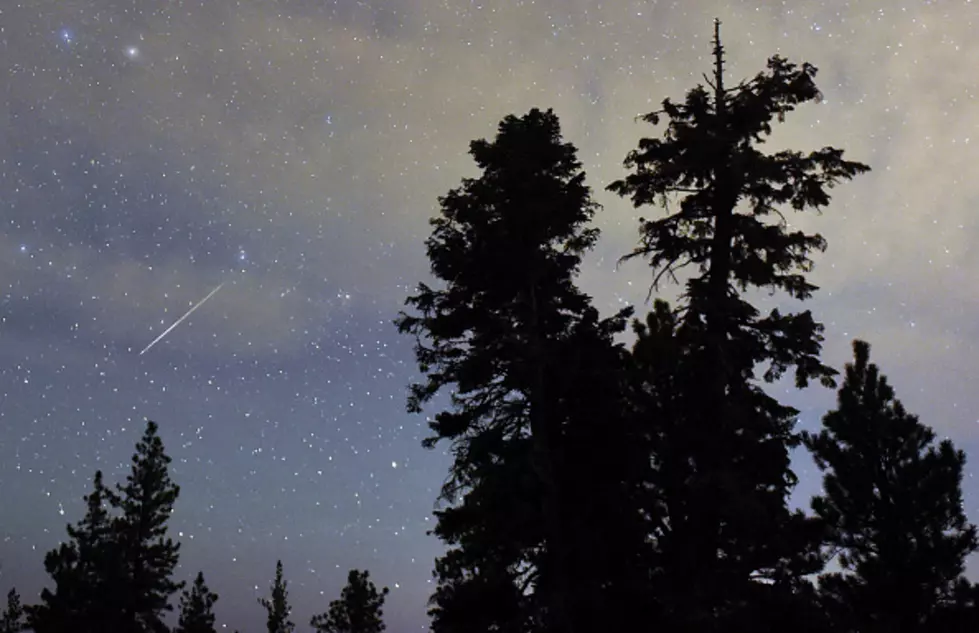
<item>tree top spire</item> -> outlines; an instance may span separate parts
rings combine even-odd
[[[713,51],[715,68],[714,77],[714,85],[718,104],[719,105],[724,93],[723,82],[723,67],[724,61],[723,57],[724,51],[720,41],[720,27],[721,23],[719,18],[714,18],[714,34],[713,43],[714,47]]]

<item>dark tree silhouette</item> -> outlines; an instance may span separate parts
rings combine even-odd
[[[218,599],[218,595],[210,591],[205,582],[203,573],[199,571],[191,588],[183,591],[180,602],[180,613],[177,627],[173,633],[215,633],[215,615],[212,608]]]
[[[171,461],[158,434],[158,424],[149,420],[132,458],[131,470],[125,484],[118,486],[117,502],[122,515],[113,522],[116,542],[124,562],[125,581],[123,585],[122,611],[125,623],[121,633],[162,633],[169,630],[163,620],[164,613],[173,609],[169,598],[185,584],[172,581],[173,572],[178,561],[180,544],[167,537],[167,525],[180,489],[170,478],[168,468]]]
[[[26,612],[19,595],[14,587],[8,592],[7,599],[7,605],[0,620],[0,633],[20,633],[28,628]]]
[[[259,598],[258,602],[267,610],[267,633],[292,633],[295,626],[289,619],[291,608],[288,602],[287,582],[283,577],[283,567],[280,559],[276,565],[275,577],[270,589],[270,598]]]
[[[484,173],[440,199],[441,215],[432,220],[433,233],[426,243],[431,268],[441,287],[424,285],[406,302],[421,314],[399,316],[398,329],[416,336],[416,357],[427,381],[412,386],[408,409],[417,412],[444,387],[452,387],[451,409],[436,414],[427,447],[448,439],[455,459],[441,499],[451,506],[438,511],[437,535],[451,547],[436,563],[438,586],[433,597],[433,627],[436,631],[523,630],[586,631],[597,614],[622,613],[594,602],[612,582],[612,565],[634,564],[634,557],[601,556],[603,545],[626,550],[630,542],[621,523],[594,523],[598,508],[629,496],[630,448],[621,420],[616,419],[622,358],[611,339],[624,329],[629,310],[603,321],[574,282],[583,254],[593,246],[599,231],[587,226],[596,210],[573,146],[561,141],[559,121],[552,111],[532,110],[524,117],[505,117],[494,141],[471,142],[470,153]],[[606,451],[586,450],[595,441],[625,449],[615,460]],[[590,465],[610,464],[611,472],[593,471]],[[620,516],[632,515],[616,506]],[[608,538],[612,527],[621,532]]]
[[[93,492],[86,497],[87,514],[76,526],[67,528],[70,541],[45,555],[45,567],[55,584],[54,590],[43,589],[41,603],[28,609],[31,627],[38,633],[99,633],[110,630],[120,633],[162,633],[169,630],[161,618],[170,609],[169,596],[183,585],[172,582],[171,575],[176,564],[179,546],[166,537],[166,525],[180,489],[171,482],[167,470],[170,460],[157,433],[157,425],[149,420],[143,437],[137,444],[128,481],[115,492],[104,485],[101,471],[95,473]]]
[[[112,492],[104,485],[101,471],[96,471],[93,482],[93,491],[85,497],[87,509],[85,517],[75,526],[67,525],[67,532],[70,540],[45,555],[44,567],[54,582],[54,589],[42,589],[40,604],[28,607],[28,617],[31,628],[37,633],[61,633],[69,631],[80,633],[94,633],[110,630],[123,630],[119,600],[122,589],[123,568],[113,529],[109,508],[116,500]]]
[[[689,273],[674,322],[664,322],[662,312],[652,317],[675,338],[677,365],[668,371],[676,391],[669,395],[669,412],[648,417],[656,441],[658,505],[666,514],[657,531],[659,589],[671,625],[684,630],[711,630],[717,626],[740,630],[776,625],[756,620],[775,611],[753,612],[746,605],[767,603],[774,594],[786,592],[819,562],[813,554],[812,525],[787,509],[787,496],[795,482],[787,451],[799,441],[793,429],[796,412],[767,395],[756,380],[757,367],[763,368],[762,380],[772,382],[792,368],[799,388],[815,378],[830,386],[835,372],[819,361],[823,329],[808,312],[785,314],[776,309],[764,317],[743,295],[756,288],[786,292],[792,299],[806,300],[816,288],[804,278],[812,265],[810,252],[825,248],[824,238],[792,229],[778,208],[787,205],[798,211],[823,208],[829,201],[828,188],[869,169],[864,164],[843,160],[841,150],[828,147],[808,154],[786,150],[767,155],[759,150],[775,119],[781,120],[799,104],[819,100],[813,65],[797,66],[778,56],[770,58],[767,70],[731,89],[725,87],[723,51],[715,22],[713,77],[707,80],[712,90],[697,85],[681,104],[665,99],[662,110],[644,116],[646,122],[668,121],[663,139],[643,139],[625,162],[634,172],[608,188],[642,206],[659,203],[668,211],[663,219],[641,219],[641,245],[625,258],[647,258],[654,271],[653,290],[665,279],[676,281],[680,269]]]
[[[319,633],[380,633],[386,629],[383,620],[383,605],[389,590],[385,586],[380,592],[370,579],[368,571],[351,570],[348,575],[347,585],[342,590],[340,599],[331,601],[328,612],[314,616],[309,624]]]
[[[855,340],[853,362],[847,364],[844,383],[839,390],[837,408],[823,417],[823,428],[817,435],[806,434],[805,440],[824,476],[824,494],[813,498],[812,508],[827,527],[826,543],[832,556],[837,556],[842,572],[824,574],[819,585],[837,632],[851,633],[979,631],[979,618],[974,605],[975,591],[963,576],[966,557],[979,549],[976,527],[968,522],[963,512],[961,484],[965,455],[947,439],[935,444],[935,432],[906,411],[878,367],[869,362],[869,344]]]

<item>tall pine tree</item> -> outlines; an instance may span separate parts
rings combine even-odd
[[[198,572],[194,582],[190,588],[183,591],[180,602],[180,613],[177,627],[173,633],[215,633],[215,615],[213,611],[214,605],[218,599],[218,595],[210,591],[205,582],[203,572]]]
[[[976,527],[963,515],[961,483],[965,457],[948,439],[935,443],[935,432],[906,411],[883,374],[869,360],[869,344],[855,340],[853,362],[847,364],[844,383],[839,390],[837,408],[825,415],[821,432],[805,438],[819,468],[824,471],[824,493],[814,498],[811,507],[827,527],[826,546],[838,559],[842,571],[821,576],[819,585],[836,631],[843,633],[910,633],[979,631],[979,613],[974,604],[975,590],[963,576],[966,557],[979,550]]]
[[[435,533],[451,547],[436,563],[438,586],[432,600],[435,631],[507,630],[588,631],[600,612],[606,618],[625,611],[596,603],[623,571],[613,566],[635,566],[635,556],[601,556],[603,545],[627,550],[631,539],[641,544],[641,532],[625,533],[636,520],[611,499],[628,499],[633,490],[627,429],[618,415],[622,357],[611,339],[624,329],[628,311],[603,321],[574,282],[583,254],[593,246],[599,231],[587,226],[596,210],[573,146],[561,140],[559,122],[553,112],[534,109],[522,117],[509,116],[500,124],[496,140],[471,142],[470,153],[484,173],[440,199],[441,215],[432,220],[434,230],[426,245],[438,289],[425,284],[406,302],[419,313],[400,315],[398,329],[416,336],[416,357],[427,381],[412,386],[408,409],[416,412],[446,386],[452,388],[451,409],[439,412],[430,425],[435,434],[425,444],[450,441],[455,459],[442,498],[449,507],[439,510]],[[595,521],[603,502],[630,519],[622,523]],[[605,450],[588,452],[598,443],[624,449],[615,462]],[[609,465],[609,472],[590,468],[591,463]]]
[[[166,453],[156,422],[148,421],[143,435],[132,458],[131,470],[125,484],[119,485],[117,497],[121,515],[114,522],[114,532],[123,561],[125,577],[122,598],[122,610],[125,621],[120,633],[163,633],[168,630],[163,618],[165,613],[174,609],[169,598],[185,584],[173,581],[172,576],[178,561],[180,545],[167,536],[168,522],[180,489],[170,478],[168,469],[171,459]]]
[[[110,509],[117,500],[111,490],[104,485],[101,470],[94,475],[92,492],[85,497],[87,511],[85,517],[74,526],[67,525],[69,540],[46,554],[43,565],[54,583],[54,589],[44,588],[41,594],[41,603],[27,608],[31,628],[37,633],[96,633],[108,630],[121,630],[123,622],[120,605],[121,594],[124,587],[124,575]]]
[[[634,172],[608,189],[630,198],[636,207],[659,204],[667,210],[663,219],[641,219],[641,244],[629,256],[647,259],[654,271],[653,290],[665,279],[676,281],[679,270],[689,273],[674,324],[670,325],[678,350],[677,365],[668,371],[677,391],[670,394],[669,418],[649,417],[650,434],[658,444],[655,488],[660,489],[659,508],[668,513],[656,532],[659,589],[670,623],[685,630],[776,626],[775,619],[759,622],[780,610],[753,611],[747,607],[769,601],[775,593],[787,591],[818,563],[812,552],[812,525],[787,509],[787,497],[796,480],[789,463],[789,449],[799,440],[793,430],[796,412],[761,391],[755,368],[763,367],[763,381],[775,381],[792,368],[800,388],[815,378],[830,386],[835,372],[818,360],[823,330],[808,311],[789,315],[776,309],[763,316],[743,295],[756,287],[785,292],[793,299],[806,300],[816,288],[804,276],[811,268],[810,252],[825,248],[824,238],[792,229],[778,208],[786,205],[796,210],[819,209],[829,202],[828,188],[869,169],[864,165],[842,159],[842,151],[829,147],[806,154],[786,150],[767,155],[758,149],[772,131],[772,121],[780,121],[799,104],[819,100],[813,65],[797,66],[778,56],[770,58],[767,70],[731,89],[725,86],[723,49],[715,22],[713,77],[707,80],[711,90],[697,85],[681,104],[665,99],[661,110],[643,117],[652,125],[668,119],[663,139],[643,139],[625,162]]]
[[[351,570],[348,575],[347,585],[342,590],[340,599],[331,601],[328,612],[314,616],[309,623],[319,633],[381,633],[386,629],[383,619],[383,605],[389,590],[385,586],[380,592],[370,579],[368,571]]]
[[[259,598],[258,602],[267,610],[267,633],[292,633],[295,626],[289,619],[291,608],[288,601],[287,581],[284,580],[282,563],[280,559],[276,565],[275,577],[270,589],[270,598]]]

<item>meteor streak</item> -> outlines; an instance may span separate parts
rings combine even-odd
[[[197,309],[221,289],[225,282],[222,282],[201,300],[187,311],[185,314],[178,319],[143,349],[138,355],[142,355],[151,348],[188,317]]]

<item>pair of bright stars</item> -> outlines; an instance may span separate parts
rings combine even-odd
[[[75,37],[73,32],[69,29],[65,28],[60,31],[60,39],[66,46],[70,46],[76,42]],[[125,48],[123,51],[127,58],[134,60],[138,59],[140,55],[140,51],[138,47],[132,45]]]

